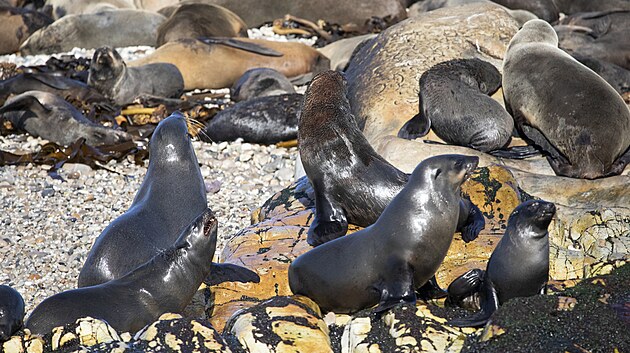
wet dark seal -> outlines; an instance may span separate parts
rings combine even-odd
[[[218,223],[211,210],[207,209],[188,226],[171,246],[155,255],[152,259],[120,278],[98,285],[70,290],[55,295],[46,299],[36,307],[26,322],[26,326],[33,334],[47,334],[55,327],[74,322],[78,319],[88,316],[106,321],[119,332],[135,332],[154,321],[162,314],[168,312],[181,312],[190,302],[193,296],[212,268],[208,265],[212,260],[216,245]],[[132,256],[136,249],[129,247],[127,256]]]
[[[358,127],[354,117],[350,112],[350,107],[346,93],[346,83],[342,74],[334,71],[327,71],[316,76],[311,83],[305,95],[303,110],[299,122],[299,150],[304,169],[315,191],[316,214],[308,232],[308,243],[315,246],[345,235],[349,223],[365,227],[374,223],[389,203],[408,181],[409,175],[399,170],[375,152]],[[469,201],[464,199],[461,203],[461,221],[458,227],[465,240],[469,241],[475,238],[484,225],[483,214]]]
[[[150,157],[148,170],[132,204],[128,210],[109,224],[96,240],[79,275],[78,287],[92,286],[119,278],[151,259],[160,251],[172,245],[188,224],[207,207],[205,185],[193,147],[189,137],[186,121],[182,113],[176,112],[160,123],[153,133],[150,142]],[[236,271],[241,267],[222,264],[229,275],[232,269]],[[211,266],[209,261],[206,266]]]
[[[529,200],[519,205],[509,217],[506,232],[493,252],[488,263],[486,271],[472,270],[456,279],[449,287],[449,301],[460,304],[468,294],[478,295],[478,300],[481,310],[468,317],[452,320],[448,324],[455,326],[480,326],[485,324],[493,313],[500,305],[513,298],[531,296],[542,293],[548,280],[549,262],[549,250],[548,227],[555,213],[555,204],[537,200]]]
[[[89,86],[93,87],[118,105],[125,105],[133,102],[136,97],[146,95],[167,98],[178,98],[183,93],[184,87],[183,77],[175,65],[167,63],[154,63],[136,67],[128,67],[117,51],[108,47],[96,49],[91,62],[87,82]]]
[[[514,126],[513,119],[500,104],[489,96],[498,90],[501,85],[501,76],[498,70],[491,64],[479,59],[456,59],[437,64],[422,74],[420,81],[420,112],[403,126],[397,135],[402,138],[413,139],[426,135],[431,127],[441,139],[448,143],[468,147],[485,152],[502,148],[509,142]]]
[[[504,61],[503,91],[507,110],[512,114],[520,133],[548,154],[547,159],[557,175],[590,179],[621,174],[630,159],[630,111],[621,97],[608,83],[591,70],[557,47],[558,38],[553,28],[543,20],[533,20],[526,23],[510,42]]]
[[[275,95],[296,93],[293,84],[281,73],[276,70],[268,68],[257,68],[246,71],[230,89],[230,99],[237,102],[254,98]]]
[[[285,94],[273,96],[255,98],[241,102],[220,112],[209,121],[200,136],[202,140],[209,142],[228,141],[233,141],[240,137],[247,142],[263,144],[271,144],[296,139],[298,131],[298,118],[301,111],[303,96],[299,94]]]
[[[22,328],[25,311],[25,305],[22,296],[14,289],[5,285],[0,285],[0,343],[7,341],[12,335]]]
[[[478,157],[458,155],[442,155],[425,159],[413,171],[406,186],[394,198],[374,224],[364,229],[318,246],[298,257],[289,267],[289,283],[293,293],[305,295],[314,300],[323,310],[338,313],[352,313],[378,304],[376,311],[381,312],[401,303],[415,303],[416,297],[415,292],[432,278],[446,256],[459,220],[461,193],[461,185],[478,163]]]
[[[38,136],[61,145],[70,145],[80,138],[85,138],[88,145],[94,146],[115,144],[131,140],[132,136],[125,132],[100,125],[88,119],[72,105],[60,97],[50,93],[38,91],[28,91],[9,99],[0,110],[0,117],[10,121],[17,129],[25,131],[34,136]]]

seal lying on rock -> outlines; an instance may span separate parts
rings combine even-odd
[[[16,128],[27,131],[31,135],[40,137],[58,144],[68,146],[80,138],[85,138],[88,144],[94,146],[115,144],[131,140],[132,136],[125,132],[102,126],[88,119],[72,105],[61,98],[51,93],[36,91],[29,91],[10,98],[0,110],[0,115],[11,122]]]
[[[414,303],[416,299],[415,291],[432,278],[445,257],[452,240],[460,217],[461,185],[477,165],[479,158],[460,155],[442,155],[429,158],[420,163],[412,173],[407,184],[394,198],[374,224],[364,229],[321,245],[298,257],[289,267],[289,283],[293,293],[307,296],[315,301],[323,310],[338,313],[351,313],[378,304],[377,313],[404,302]]]
[[[334,71],[328,71],[315,76],[305,94],[303,110],[299,122],[299,152],[306,173],[315,191],[316,214],[308,232],[308,244],[315,246],[344,235],[347,231],[348,223],[366,227],[374,223],[393,198],[407,183],[409,176],[396,168],[375,152],[359,129],[354,117],[351,113],[346,91],[346,81],[342,74]],[[460,222],[457,228],[467,242],[474,239],[484,226],[484,220],[480,211],[467,200],[461,202]]]
[[[420,112],[404,125],[397,135],[402,138],[413,139],[426,135],[431,127],[441,139],[450,144],[470,147],[483,152],[495,150],[503,147],[509,142],[514,126],[513,119],[499,103],[490,97],[501,85],[501,75],[493,65],[479,59],[455,59],[438,64],[422,74],[420,81]]]
[[[150,160],[148,169],[143,182],[129,210],[111,222],[96,240],[79,275],[78,287],[92,286],[119,278],[151,259],[158,253],[172,245],[182,231],[195,217],[207,207],[205,185],[193,147],[189,137],[185,118],[181,113],[176,112],[160,123],[153,133],[150,142]],[[235,265],[223,264],[212,264],[223,268],[214,272],[220,272],[228,276],[236,273],[249,281],[256,281],[258,277],[252,272]],[[209,260],[204,266],[211,267]],[[128,249],[133,249],[132,257]]]
[[[14,289],[5,285],[0,285],[0,343],[6,341],[23,326],[23,320],[25,313],[25,305],[22,296]]]
[[[178,97],[183,93],[184,85],[183,77],[175,65],[164,63],[156,63],[135,67],[128,67],[117,51],[108,47],[96,49],[91,62],[87,82],[89,86],[93,87],[118,105],[125,105],[133,102],[136,97],[143,95],[147,95],[167,98]]]
[[[526,23],[510,42],[504,62],[503,91],[507,110],[512,113],[515,123],[523,135],[548,153],[547,159],[557,175],[590,179],[620,174],[630,160],[630,111],[621,97],[608,83],[591,70],[557,47],[559,38],[552,27],[543,20],[533,20]]]
[[[190,302],[193,296],[210,271],[210,263],[214,255],[217,237],[217,221],[210,209],[205,210],[182,233],[174,243],[165,250],[158,253],[149,261],[120,278],[98,285],[70,290],[55,295],[46,299],[36,307],[26,322],[26,326],[33,334],[48,334],[54,327],[61,326],[87,316],[104,320],[119,332],[135,332],[154,321],[162,314],[168,312],[181,312]],[[126,248],[131,252],[126,256],[133,256],[135,248]]]
[[[506,231],[490,258],[485,272],[477,270],[471,270],[456,280],[449,287],[449,298],[451,302],[462,302],[462,293],[473,293],[479,290],[479,303],[482,310],[469,317],[453,320],[448,323],[454,326],[480,326],[485,324],[493,313],[500,305],[513,298],[536,295],[542,292],[548,279],[549,265],[549,250],[548,227],[555,213],[555,204],[537,200],[529,200],[519,205],[510,215]],[[459,299],[450,299],[454,297]]]

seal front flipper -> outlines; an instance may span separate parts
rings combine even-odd
[[[487,152],[489,154],[493,156],[501,158],[516,159],[524,159],[531,158],[542,155],[542,152],[535,147],[536,146],[517,146],[495,150]]]
[[[447,322],[448,325],[459,327],[478,327],[486,324],[494,312],[498,309],[499,301],[497,293],[493,283],[486,275],[481,286],[480,297],[480,302],[481,310],[470,316],[463,318],[455,319]]]
[[[436,277],[434,276],[421,287],[416,290],[416,296],[420,299],[426,301],[433,299],[438,299],[443,298],[447,296],[447,291],[441,288],[437,282]]]
[[[622,174],[625,168],[629,163],[630,165],[630,147],[626,152],[619,157],[612,165],[609,172],[605,175],[605,177],[618,175]]]
[[[206,44],[216,44],[223,45],[257,54],[267,56],[278,57],[282,57],[284,54],[269,48],[256,44],[243,41],[236,40],[231,38],[219,38],[199,37],[198,40]]]
[[[485,227],[485,220],[482,213],[477,206],[473,204],[468,198],[462,198],[460,202],[460,206],[459,221],[457,227],[457,231],[461,232],[462,239],[466,242],[469,242],[477,238],[479,234]]]
[[[428,134],[431,126],[431,122],[429,118],[421,111],[420,112],[404,124],[399,131],[397,135],[401,138],[412,140],[417,138],[422,137]]]
[[[345,212],[341,207],[335,204],[325,196],[326,194],[319,182],[313,182],[313,186],[315,191],[316,213],[313,221],[308,230],[307,239],[308,244],[312,246],[317,246],[345,235],[348,229],[348,224]]]
[[[387,267],[385,273],[387,273],[387,279],[382,280],[375,288],[381,292],[379,304],[374,310],[375,313],[381,313],[390,309],[400,304],[408,303],[415,304],[416,300],[416,296],[413,283],[413,271],[408,262],[398,258],[390,257],[387,262]]]
[[[447,298],[445,302],[445,306],[456,306],[471,310],[480,310],[478,298],[478,294],[481,288],[485,274],[485,271],[478,269],[472,269],[457,278],[448,286],[447,293]]]
[[[245,267],[228,263],[218,263],[212,262],[210,273],[203,282],[210,287],[224,282],[259,283],[260,279],[259,275],[255,272]]]

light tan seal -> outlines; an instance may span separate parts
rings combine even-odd
[[[185,90],[200,89],[214,89],[230,87],[247,71],[253,68],[263,67],[277,70],[290,79],[302,76],[308,73],[327,70],[329,66],[329,60],[316,50],[301,43],[289,42],[275,42],[266,40],[242,38],[233,39],[212,39],[210,45],[195,39],[183,39],[165,44],[149,56],[130,62],[128,66],[133,67],[152,63],[163,62],[175,64],[183,75]],[[256,52],[261,50],[269,53],[264,55]]]

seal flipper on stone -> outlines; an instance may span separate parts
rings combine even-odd
[[[485,226],[485,220],[482,213],[477,206],[472,203],[469,199],[463,197],[460,202],[460,209],[458,225],[456,230],[461,233],[462,239],[467,243],[476,239]]]
[[[486,274],[481,285],[480,298],[480,304],[481,310],[474,314],[465,318],[455,319],[446,323],[449,325],[459,327],[477,327],[485,325],[492,315],[498,308],[499,304],[499,300],[496,289],[490,278]]]
[[[422,137],[428,134],[430,130],[431,124],[430,119],[421,111],[403,125],[397,134],[399,138],[411,140]]]
[[[209,45],[213,44],[224,45],[234,48],[246,51],[265,56],[282,57],[284,54],[269,48],[259,45],[230,38],[217,38],[199,37],[198,40],[204,43]]]
[[[245,267],[228,263],[218,263],[212,262],[210,273],[203,282],[207,285],[211,286],[226,282],[234,282],[249,283],[247,282],[260,283],[260,276],[255,272]]]
[[[630,164],[630,147],[626,152],[619,157],[613,164],[609,173],[605,175],[606,177],[611,176],[620,175],[625,169],[628,164]]]
[[[502,149],[495,150],[487,152],[489,154],[496,157],[512,159],[525,159],[534,157],[542,155],[542,152],[535,147],[530,145],[526,146],[520,146],[506,147]]]
[[[383,279],[376,287],[380,292],[380,300],[378,305],[373,311],[378,314],[390,309],[400,304],[410,303],[413,304],[416,302],[416,296],[414,288],[413,274],[413,270],[408,262],[402,259],[395,257],[391,257],[387,260],[386,271],[388,275],[387,279]]]
[[[316,179],[313,186],[315,194],[316,211],[314,220],[308,230],[307,239],[308,244],[312,246],[317,246],[345,235],[348,229],[348,222],[345,212],[341,206],[337,205],[335,201],[331,200],[326,196],[329,192],[318,192],[318,190],[325,190],[324,185],[314,185],[319,183]]]
[[[434,274],[434,276],[421,287],[416,290],[416,296],[422,300],[427,301],[433,299],[438,299],[446,297],[449,294],[444,289],[440,287]]]
[[[480,310],[479,303],[479,293],[485,275],[485,271],[480,269],[472,269],[457,278],[448,286],[447,293],[447,298],[445,302],[445,306],[455,306],[477,311]]]

